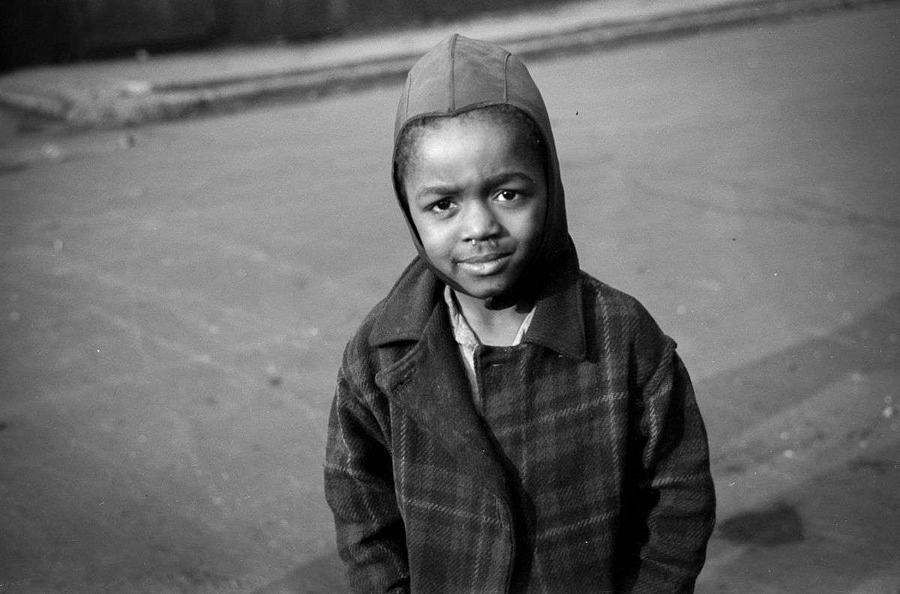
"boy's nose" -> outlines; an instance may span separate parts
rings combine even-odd
[[[464,213],[463,235],[462,240],[466,241],[487,239],[495,235],[499,232],[500,226],[495,214],[488,205],[479,200],[471,200],[466,206]]]

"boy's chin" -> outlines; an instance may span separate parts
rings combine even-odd
[[[485,302],[488,307],[492,309],[500,309],[502,308],[491,307],[491,304],[498,304],[506,302],[515,303],[515,296],[510,294],[511,286],[505,283],[490,284],[472,283],[459,283],[456,291],[460,290],[469,297]]]

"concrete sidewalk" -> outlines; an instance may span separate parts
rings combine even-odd
[[[200,112],[230,109],[277,97],[309,98],[402,77],[417,57],[452,32],[495,42],[524,57],[531,58],[712,28],[884,2],[888,0],[610,0],[593,0],[547,9],[480,17],[476,19],[348,39],[327,40],[305,44],[219,49],[199,52],[24,69],[0,77],[0,105],[78,126],[110,127],[177,118]]]

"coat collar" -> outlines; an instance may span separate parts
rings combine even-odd
[[[523,341],[541,345],[576,360],[583,360],[586,355],[586,344],[578,261],[573,247],[559,257],[548,278],[537,301],[534,317]],[[424,331],[435,311],[443,312],[441,292],[444,284],[438,280],[421,258],[417,256],[406,269],[386,299],[384,308],[375,323],[370,338],[370,345],[376,347],[407,341],[416,342],[423,338]]]

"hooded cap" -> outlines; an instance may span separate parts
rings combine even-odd
[[[397,175],[397,143],[404,128],[417,120],[431,116],[452,116],[475,109],[496,105],[509,105],[522,111],[534,121],[541,133],[546,146],[547,207],[540,246],[514,291],[539,287],[546,274],[558,259],[574,249],[567,230],[563,188],[559,172],[559,165],[548,114],[542,96],[522,61],[499,46],[454,34],[440,43],[423,56],[409,71],[398,108],[394,136],[393,180],[395,191],[418,253],[436,275],[455,289],[461,289],[430,263],[411,218],[402,192],[402,182]]]

